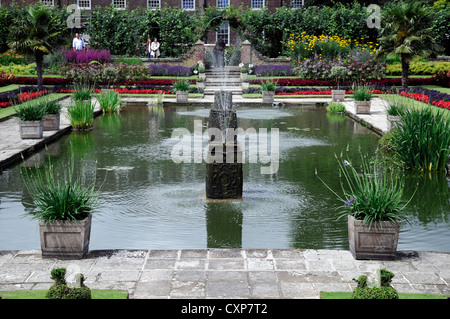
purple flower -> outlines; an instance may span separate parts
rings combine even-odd
[[[353,197],[350,198],[350,199],[345,202],[345,206],[346,208],[350,206],[355,202]]]
[[[350,163],[348,161],[344,160],[344,165],[346,166],[350,166]]]

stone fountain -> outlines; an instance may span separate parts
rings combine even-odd
[[[209,137],[208,150],[206,169],[206,196],[207,200],[235,200],[242,201],[243,178],[242,167],[242,152],[237,142],[237,117],[232,105],[232,96],[231,92],[215,91],[214,106],[210,111],[208,123],[208,133]]]

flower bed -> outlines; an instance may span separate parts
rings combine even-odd
[[[407,97],[424,103],[435,105],[435,106],[450,110],[450,95],[436,90],[427,89],[420,87],[412,87],[405,89],[399,90],[401,96]]]
[[[21,103],[30,100],[35,99],[39,97],[47,94],[47,88],[41,88],[38,90],[34,87],[25,87],[10,91],[0,94],[0,108],[6,108],[11,106],[14,104]]]
[[[66,63],[88,64],[93,61],[97,61],[100,63],[108,63],[112,61],[111,55],[108,50],[100,50],[90,49],[86,51],[78,51],[63,49],[62,52],[64,55],[64,59]]]
[[[292,96],[301,95],[332,95],[332,89],[330,88],[325,89],[321,88],[303,88],[299,87],[293,88],[278,87],[275,91],[275,95],[280,95]],[[374,94],[394,94],[394,90],[389,87],[373,86],[368,90]],[[242,93],[250,94],[261,93],[261,90],[258,88],[249,88]],[[345,90],[345,94],[352,94],[354,93],[351,87],[343,87],[340,89]]]
[[[254,72],[256,76],[289,76],[293,74],[291,65],[259,65],[254,68]]]

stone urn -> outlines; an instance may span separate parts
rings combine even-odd
[[[200,89],[204,89],[205,87],[205,83],[203,82],[197,82],[197,87]]]
[[[275,92],[273,91],[262,91],[262,97],[263,103],[273,103],[274,99]]]
[[[369,224],[365,224],[360,220],[356,220],[352,215],[348,215],[348,229],[349,245],[350,251],[355,259],[368,259],[389,260],[395,258],[396,255],[398,242],[400,225],[399,223],[392,223],[388,221],[384,221],[373,223],[370,227]]]
[[[371,101],[355,101],[355,104],[356,114],[370,114],[370,111]]]
[[[397,123],[400,121],[401,117],[402,116],[399,116],[387,115],[387,119],[388,131],[390,131],[396,128],[397,128]]]
[[[246,81],[242,82],[242,89],[248,89],[249,87],[249,82],[244,82]]]
[[[186,91],[176,91],[176,101],[179,102],[188,102],[188,92]]]
[[[83,259],[87,254],[89,249],[92,215],[90,215],[83,220],[71,221],[55,221],[49,222],[41,221],[39,225],[40,227],[40,237],[42,254],[42,258],[76,259]]]
[[[245,80],[248,79],[248,73],[245,73],[241,72],[240,75],[241,80]]]
[[[204,80],[205,78],[206,80],[206,73],[204,72],[200,72],[199,74],[199,78]]]
[[[345,90],[332,90],[332,101],[335,102],[343,102],[345,98]]]
[[[22,139],[39,139],[43,137],[43,120],[38,120],[40,121],[20,121],[19,126],[20,134]]]
[[[60,113],[56,113],[58,114],[45,114],[43,117],[43,129],[44,131],[48,131],[59,130],[60,126]]]

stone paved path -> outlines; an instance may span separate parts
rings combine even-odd
[[[181,298],[196,299],[259,299],[318,299],[321,291],[351,291],[356,286],[352,279],[364,274],[369,276],[369,280],[375,280],[377,269],[386,268],[395,274],[392,284],[400,292],[421,292],[438,294],[442,293],[450,294],[450,254],[429,252],[400,252],[397,259],[392,261],[369,261],[355,260],[349,252],[344,250],[244,249],[201,249],[195,250],[186,249],[182,250],[122,250],[92,251],[84,260],[70,260],[42,259],[40,251],[0,251],[0,290],[31,289],[48,289],[53,282],[50,278],[50,269],[62,267],[69,269],[77,269],[87,277],[86,284],[90,288],[128,290],[130,299],[177,299]]]

